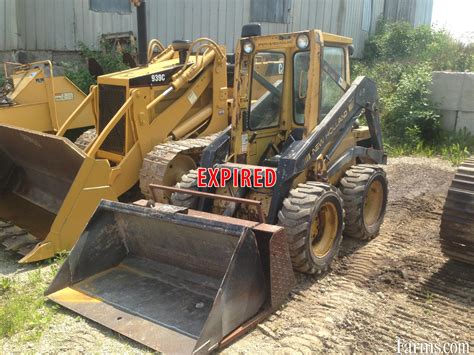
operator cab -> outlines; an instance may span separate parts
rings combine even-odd
[[[234,122],[233,129],[236,145],[234,162],[260,165],[277,166],[279,156],[294,142],[302,139],[307,134],[312,131],[334,106],[349,87],[350,78],[348,64],[350,39],[313,30],[288,34],[284,34],[242,38],[240,44],[242,54],[239,71],[236,75],[241,93],[240,107],[236,109],[241,112],[235,119],[242,122]]]

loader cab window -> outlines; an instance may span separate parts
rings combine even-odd
[[[323,69],[321,72],[321,102],[320,119],[323,119],[327,114],[335,105],[343,95],[344,91],[332,77]],[[344,56],[344,50],[340,47],[328,47],[323,47],[323,59],[341,78],[345,79]]]
[[[251,101],[249,117],[249,129],[256,130],[278,126],[280,120],[280,116],[282,100],[283,83],[285,64],[285,57],[283,53],[271,52],[259,52],[255,54],[253,66],[251,89]]]
[[[310,57],[310,51],[306,51],[304,52],[297,52],[294,56],[294,70],[293,77],[294,75],[293,83],[294,81],[293,89],[294,111],[294,119],[297,124],[304,124],[304,115],[308,84],[308,77]]]

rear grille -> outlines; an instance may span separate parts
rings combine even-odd
[[[99,133],[103,130],[110,121],[125,102],[126,96],[126,88],[121,86],[107,85],[101,84],[99,87],[99,125],[98,129]],[[114,153],[121,154],[125,154],[125,120],[123,115],[120,120],[112,130],[101,146],[101,150],[109,151]]]

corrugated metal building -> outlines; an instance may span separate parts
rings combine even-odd
[[[377,20],[382,16],[395,20],[402,19],[417,25],[431,22],[433,0],[147,0],[149,36],[160,39],[165,45],[176,39],[193,39],[199,37],[209,37],[227,46],[232,51],[243,24],[253,21],[262,22],[263,33],[275,33],[315,28],[352,37],[356,50],[356,56],[360,54],[369,33],[374,30]],[[128,4],[128,0],[0,0],[0,51],[24,50],[37,51],[73,51],[78,49],[78,44],[82,42],[91,47],[96,47],[100,35],[106,33],[132,31],[136,32],[136,20],[135,9]],[[110,9],[114,5],[116,12],[103,12],[104,8]]]

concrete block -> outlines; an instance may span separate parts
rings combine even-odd
[[[446,130],[453,131],[457,128],[455,126],[456,122],[457,111],[444,110],[440,110],[441,118],[441,124],[442,128]]]
[[[472,134],[474,134],[474,112],[459,112],[458,115],[457,121],[456,130],[461,130],[465,128]]]
[[[460,111],[474,112],[474,73],[464,73],[463,84],[463,88],[461,101],[460,106]]]
[[[16,59],[13,51],[0,51],[0,63],[7,62],[14,62]],[[1,70],[3,71],[3,64],[0,69]]]
[[[438,72],[433,72],[432,83],[432,100],[436,107],[443,110],[449,110],[458,111],[461,101],[461,95],[463,84],[464,73]]]

